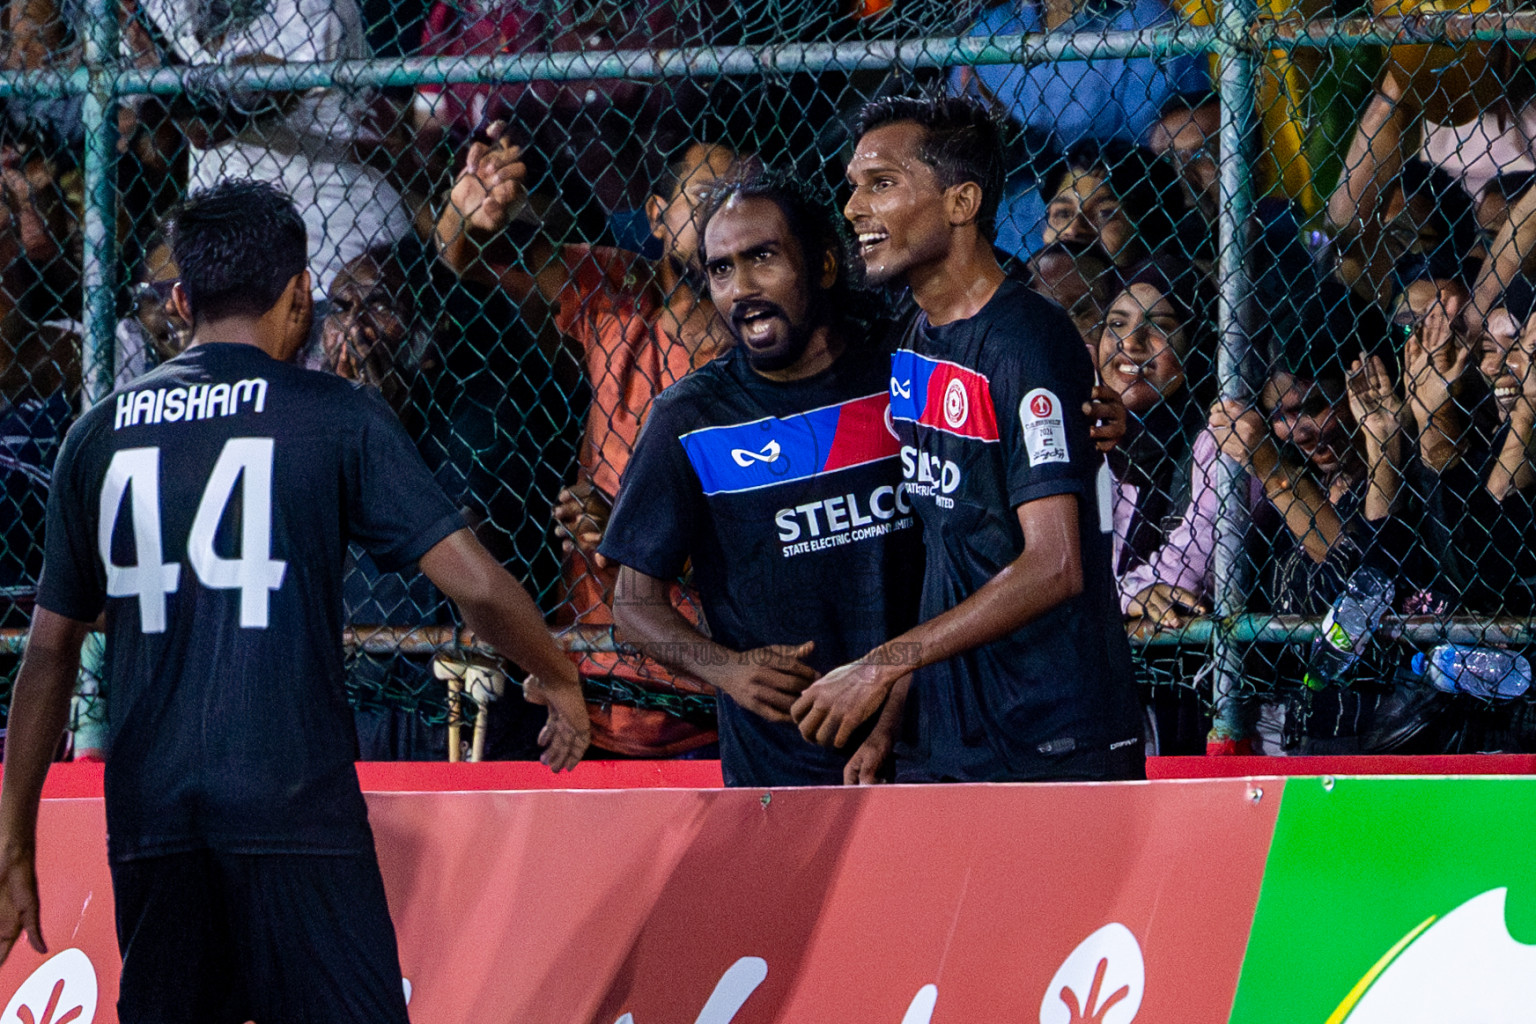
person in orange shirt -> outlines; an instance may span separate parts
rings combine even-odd
[[[665,156],[664,169],[645,207],[652,234],[662,245],[663,257],[653,262],[629,251],[583,244],[555,245],[539,232],[519,253],[507,236],[513,222],[538,223],[524,183],[528,173],[521,149],[505,137],[503,125],[496,124],[470,148],[435,232],[441,259],[461,277],[504,289],[518,302],[543,299],[586,372],[593,398],[574,482],[562,492],[554,511],[566,550],[563,620],[578,638],[604,640],[613,635],[612,596],[617,570],[595,551],[623,473],[655,395],[731,346],[731,336],[710,302],[697,268],[699,233],[695,215],[710,187],[735,172],[741,157],[730,147],[692,139]],[[582,653],[577,660],[589,697],[594,745],[627,756],[671,757],[715,741],[714,718],[707,685],[634,653]],[[698,610],[679,586],[673,596],[678,608],[696,622]]]

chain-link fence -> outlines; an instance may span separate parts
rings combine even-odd
[[[616,642],[610,605],[615,571],[593,551],[651,399],[727,344],[699,275],[690,218],[707,186],[752,158],[792,169],[840,203],[850,116],[869,98],[916,91],[973,95],[1008,123],[1011,153],[996,242],[1010,269],[1065,306],[1130,414],[1130,433],[1111,458],[1120,595],[1164,752],[1258,746],[1270,752],[1524,749],[1536,742],[1521,682],[1536,589],[1533,293],[1521,270],[1536,243],[1535,13],[1499,2],[1341,4],[1109,0],[827,3],[707,0],[12,0],[6,13],[0,343],[0,668],[13,672],[38,571],[49,469],[64,429],[81,408],[176,353],[188,331],[166,304],[176,272],[158,227],[186,190],[235,174],[279,181],[305,212],[319,309],[307,363],[380,388],[487,546],[530,586],[583,669],[603,750],[665,757],[705,748],[713,736],[711,691]],[[359,552],[347,577],[349,680],[368,756],[441,756],[449,721],[489,702],[488,756],[529,754],[538,722],[497,675],[465,674],[478,649],[424,577],[381,573]],[[465,162],[504,139],[521,147],[515,196],[493,203]],[[694,599],[679,585],[676,605],[697,620]]]

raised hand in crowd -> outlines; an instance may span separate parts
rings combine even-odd
[[[506,123],[497,121],[479,134],[464,153],[464,164],[451,189],[436,226],[435,237],[441,259],[456,275],[485,284],[505,288],[515,301],[524,301],[538,291],[553,299],[564,279],[545,281],[537,274],[502,269],[496,264],[513,264],[516,255],[499,236],[529,207],[525,183],[527,171],[522,148],[511,144],[505,133]],[[526,254],[534,265],[547,265],[552,248],[544,241],[536,251]]]
[[[1471,363],[1471,349],[1464,342],[1454,324],[1462,304],[1452,296],[1434,304],[1408,338],[1404,356],[1407,387],[1407,410],[1418,427],[1420,439],[1420,457],[1430,469],[1439,472],[1451,465],[1459,453],[1466,419],[1454,401],[1456,386]]]
[[[1482,261],[1465,315],[1470,333],[1476,334],[1484,330],[1486,318],[1500,305],[1499,297],[1523,271],[1536,270],[1536,217],[1536,188],[1529,189],[1510,207],[1508,215],[1489,247],[1489,257]]]
[[[49,225],[49,213],[56,205],[45,192],[54,187],[47,161],[27,159],[12,146],[0,147],[0,224],[0,244],[6,247],[6,267],[15,259],[26,259],[39,266],[44,266],[61,254],[58,225]]]
[[[1396,392],[1383,358],[1362,352],[1359,358],[1351,364],[1348,386],[1350,408],[1357,424],[1365,430],[1367,439],[1379,444],[1385,444],[1401,429],[1405,402]]]
[[[1240,400],[1224,399],[1212,405],[1208,425],[1222,454],[1228,456],[1263,485],[1266,497],[1283,516],[1288,527],[1314,562],[1322,564],[1344,535],[1343,522],[1333,505],[1330,493],[1301,466],[1289,465],[1283,459],[1273,431],[1260,412]]]
[[[521,146],[512,145],[506,134],[505,122],[493,122],[484,133],[484,138],[473,141],[466,152],[464,166],[457,177],[449,197],[449,208],[462,218],[463,225],[470,230],[489,234],[504,229],[526,202],[527,194],[525,187],[527,171]]]
[[[1234,399],[1221,399],[1211,407],[1208,425],[1222,454],[1232,459],[1247,472],[1258,475],[1261,470],[1270,471],[1277,467],[1279,455],[1262,414],[1248,403]]]
[[[1352,363],[1348,383],[1349,406],[1355,421],[1362,431],[1370,480],[1365,509],[1366,518],[1373,521],[1385,518],[1393,509],[1401,486],[1404,451],[1402,432],[1405,403],[1396,391],[1382,357],[1363,353]]]

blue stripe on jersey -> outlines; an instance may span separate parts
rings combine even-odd
[[[890,396],[892,419],[916,422],[920,420],[928,398],[929,380],[937,364],[932,360],[918,355],[912,351],[903,349],[895,352],[891,358]]]
[[[896,453],[894,438],[884,428],[885,395],[879,393],[785,417],[767,417],[745,423],[704,428],[682,435],[679,439],[700,480],[705,494],[734,493],[809,479],[820,474],[891,457]]]

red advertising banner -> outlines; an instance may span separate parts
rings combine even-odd
[[[529,1024],[754,1024],[830,1021],[877,1024],[1001,1021],[1053,1024],[1227,1021],[1281,796],[1243,779],[1131,784],[879,788],[875,789],[373,792],[367,798],[409,985],[411,1017],[420,1024],[499,1019]],[[51,961],[20,945],[0,973],[0,991],[10,1003],[0,1024],[42,1023],[81,1007],[71,1024],[114,1020],[116,951],[99,799],[45,799],[40,828],[39,867]]]

